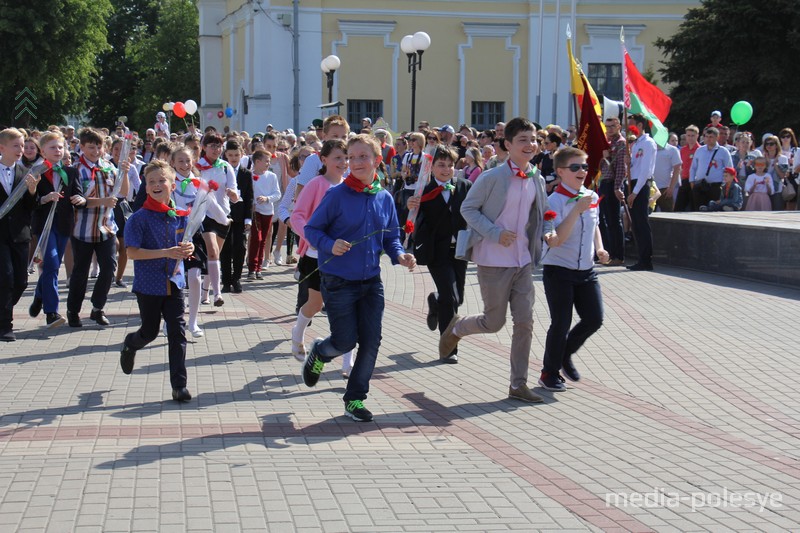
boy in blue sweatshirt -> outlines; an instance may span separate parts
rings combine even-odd
[[[344,395],[345,415],[359,422],[372,421],[373,415],[364,406],[381,339],[381,326],[384,307],[384,294],[380,271],[380,252],[386,252],[394,264],[400,264],[412,271],[417,264],[414,256],[404,252],[400,239],[399,225],[392,196],[381,187],[376,171],[380,162],[381,147],[374,138],[358,134],[348,142],[350,173],[342,185],[329,190],[305,227],[305,235],[310,245],[317,249],[323,299],[325,303],[331,332],[329,337],[314,341],[302,367],[303,381],[310,388],[317,384],[325,363],[358,346],[357,355]]]

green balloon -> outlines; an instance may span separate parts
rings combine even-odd
[[[746,101],[740,101],[735,103],[732,107],[730,115],[734,123],[738,125],[742,125],[748,122],[752,118],[753,112],[752,105]]]

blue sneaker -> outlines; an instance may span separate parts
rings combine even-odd
[[[545,389],[551,391],[558,392],[562,392],[566,390],[566,386],[561,380],[559,374],[552,375],[545,372],[542,372],[540,379],[538,380],[538,384]]]

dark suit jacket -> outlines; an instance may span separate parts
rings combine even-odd
[[[461,178],[454,178],[451,182],[456,188],[450,192],[449,202],[445,202],[442,194],[431,200],[422,203],[416,220],[414,236],[414,248],[413,252],[418,263],[424,265],[443,265],[451,261],[451,247],[454,246],[453,239],[460,230],[465,230],[467,225],[460,211],[461,205],[467,194],[472,184],[468,180]],[[439,184],[432,178],[430,183],[423,189],[423,194],[430,192]]]
[[[26,192],[10,212],[0,220],[0,240],[7,243],[18,243],[29,242],[31,238],[31,215],[36,206],[37,201],[37,197]],[[22,182],[27,174],[27,169],[18,161],[15,165],[15,170],[14,183],[11,191],[21,182]],[[4,187],[0,184],[0,206],[6,201],[9,195],[6,192]]]
[[[58,202],[52,226],[63,236],[71,236],[74,225],[74,208],[69,199],[74,195],[84,196],[78,169],[71,167],[64,167],[68,180],[66,187],[62,185],[61,191],[64,195]],[[42,197],[54,191],[54,187],[43,174],[37,188],[37,207],[33,214],[33,222],[32,226],[34,235],[41,235],[52,204],[51,203],[41,204],[38,200]],[[54,179],[61,179],[56,172]]]
[[[231,204],[231,212],[230,216],[234,223],[243,224],[245,219],[252,219],[254,194],[253,189],[253,176],[250,170],[245,169],[241,164],[237,173],[237,187],[240,193],[241,200],[235,204]]]

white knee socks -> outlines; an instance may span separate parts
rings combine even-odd
[[[189,297],[189,320],[188,327],[191,332],[198,328],[197,319],[201,298],[201,273],[199,268],[192,268],[188,271]]]
[[[305,331],[308,325],[311,321],[313,317],[307,317],[303,315],[302,309],[298,312],[297,319],[295,326],[292,329],[292,341],[298,344],[302,344],[304,341],[304,337]]]
[[[210,288],[214,291],[215,298],[219,298],[221,294],[220,282],[221,270],[221,265],[220,260],[208,260],[208,269],[210,281]]]

